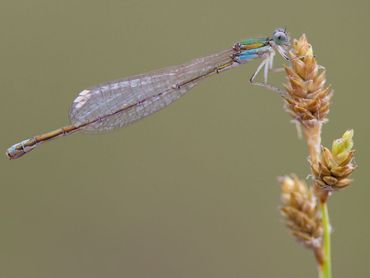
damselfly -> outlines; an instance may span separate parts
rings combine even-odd
[[[37,145],[53,139],[71,134],[78,131],[91,132],[103,132],[122,127],[156,112],[170,104],[186,93],[203,79],[207,77],[235,67],[260,57],[262,61],[249,81],[253,83],[267,86],[268,73],[272,66],[276,51],[287,60],[287,48],[289,44],[289,37],[285,29],[277,28],[270,37],[247,39],[237,43],[231,48],[212,55],[192,60],[187,63],[158,70],[148,73],[129,77],[92,87],[82,91],[73,102],[69,116],[71,124],[53,131],[27,139],[10,147],[6,152],[7,158],[14,159],[20,157],[34,149]],[[254,82],[256,75],[264,68],[264,83]]]

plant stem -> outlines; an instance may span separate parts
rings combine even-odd
[[[307,141],[308,150],[310,157],[311,160],[313,164],[317,164],[320,158],[321,135],[321,130],[322,124],[320,123],[314,123],[316,124],[308,125],[304,126],[303,129],[306,141]]]
[[[319,199],[320,207],[322,216],[323,232],[323,255],[322,260],[318,260],[319,256],[316,255],[317,260],[319,267],[319,272],[320,278],[331,278],[331,254],[330,231],[330,224],[328,208],[327,204],[327,200],[329,196],[329,192],[324,190],[317,190],[316,194]],[[304,132],[307,143],[311,161],[313,164],[317,164],[320,159],[321,132],[322,124],[321,123],[308,126],[304,126]]]
[[[331,270],[331,253],[330,232],[330,223],[327,202],[320,202],[322,217],[324,232],[323,236],[324,246],[324,260],[323,265],[320,266],[320,278],[330,278],[332,277]]]

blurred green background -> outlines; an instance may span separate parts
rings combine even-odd
[[[19,160],[0,159],[1,179],[0,212],[1,225],[0,254],[0,278],[167,277],[295,277],[318,277],[313,255],[295,242],[288,234],[279,215],[279,189],[276,176],[296,172],[304,179],[309,173],[305,143],[297,138],[295,127],[282,107],[282,100],[272,93],[250,85],[248,80],[258,64],[256,61],[201,83],[186,96],[166,109],[130,127],[105,135],[88,135],[78,134],[46,144]],[[10,1],[2,0],[0,12],[1,147],[2,151],[20,140],[67,124],[69,107],[77,93],[90,85],[179,63],[223,49],[244,38],[269,35],[277,27],[286,27],[292,36],[296,37],[305,32],[313,46],[319,62],[327,68],[329,81],[335,90],[329,123],[324,126],[323,143],[329,144],[347,129],[355,128],[356,160],[360,167],[356,172],[354,186],[335,195],[329,203],[333,228],[333,277],[370,277],[370,261],[369,179],[366,175],[370,153],[368,116],[369,90],[369,1],[270,1],[197,1],[47,0]],[[283,74],[272,74],[270,81],[276,84],[283,83]],[[276,64],[284,62],[278,57]]]

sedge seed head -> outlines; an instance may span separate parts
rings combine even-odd
[[[318,65],[311,45],[304,34],[300,38],[293,41],[292,48],[289,53],[291,60],[291,65],[285,68],[288,82],[284,86],[288,94],[284,97],[286,102],[286,109],[293,118],[305,126],[319,122],[320,124],[327,121],[326,117],[329,112],[330,100],[332,96],[332,89],[326,85],[326,79],[325,70]]]
[[[354,156],[353,143],[353,130],[349,130],[344,133],[342,137],[333,141],[331,150],[325,147],[321,146],[321,156],[320,161],[316,164],[311,162],[311,168],[314,175],[316,191],[317,190],[335,191],[347,187],[353,182],[349,177],[357,167],[353,161]]]
[[[317,203],[317,200],[313,192],[312,188],[309,188],[304,181],[300,180],[296,175],[291,175],[278,178],[282,190],[281,197],[282,206],[281,207],[281,212],[286,222],[286,224],[292,235],[296,238],[298,242],[303,243],[306,247],[314,249],[320,249],[322,239],[323,231],[321,219]]]

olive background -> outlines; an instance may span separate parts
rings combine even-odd
[[[10,161],[4,155],[0,160],[1,187],[0,202],[0,278],[117,277],[194,277],[318,277],[313,254],[298,244],[289,236],[280,216],[278,176],[294,172],[304,179],[309,175],[305,142],[297,137],[295,126],[283,108],[282,99],[273,93],[250,85],[248,81],[260,61],[253,62],[204,81],[183,98],[156,114],[128,127],[108,134],[92,135],[77,134],[45,144],[21,159]],[[286,27],[292,37],[307,34],[320,64],[326,67],[328,80],[335,90],[329,121],[324,127],[322,136],[323,144],[329,145],[347,129],[355,129],[356,162],[359,166],[353,186],[334,195],[330,200],[329,208],[333,228],[332,245],[334,277],[370,277],[369,160],[369,41],[369,1],[202,1],[66,0],[22,0],[18,1],[2,0],[0,11],[0,76],[1,86],[0,117],[1,129],[0,146],[2,150],[21,140],[68,124],[69,107],[78,92],[91,85],[180,63],[224,49],[245,38],[269,36],[276,27]],[[283,73],[271,73],[270,82],[279,85],[285,81]],[[278,56],[274,64],[280,66],[285,62]]]

